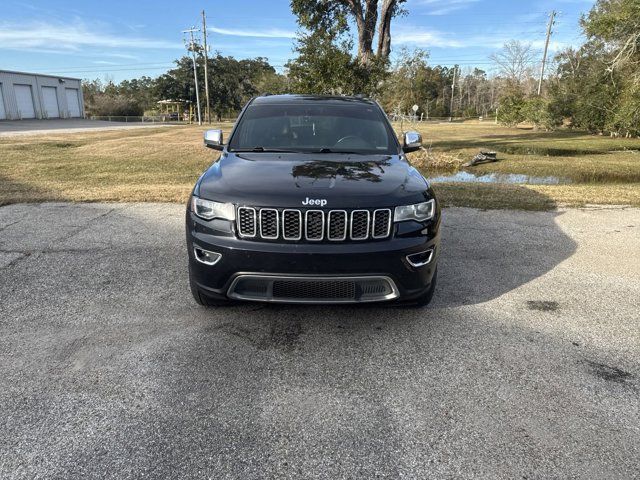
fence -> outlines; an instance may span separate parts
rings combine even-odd
[[[462,122],[471,120],[484,121],[495,121],[495,115],[479,116],[466,116],[444,117],[422,117],[415,115],[407,115],[392,113],[388,115],[389,121],[396,122],[416,123],[425,122],[439,123],[446,122]]]
[[[153,123],[176,124],[197,124],[197,119],[172,116],[167,114],[159,114],[161,115],[141,116],[118,116],[114,115],[108,116],[101,116],[89,115],[85,118],[92,120],[95,120],[124,123]],[[212,120],[212,123],[231,122],[235,121],[235,118],[231,119],[232,118],[226,119],[224,118],[219,120]],[[203,125],[205,122],[203,118]]]
[[[168,115],[142,116],[117,116],[87,116],[88,119],[93,120],[97,120],[113,122],[130,123],[192,123],[187,120],[183,120],[180,118],[172,117]]]
[[[198,122],[193,118],[182,118],[173,116],[166,114],[146,116],[87,116],[88,119],[123,123],[152,123],[175,124],[193,124]],[[410,123],[430,122],[434,123],[449,122],[462,122],[470,120],[491,121],[495,121],[495,116],[482,116],[452,117],[437,117],[421,118],[416,115],[405,115],[393,113],[388,115],[389,120],[393,122],[403,122]],[[223,118],[219,120],[212,120],[213,123],[235,122],[236,118]]]

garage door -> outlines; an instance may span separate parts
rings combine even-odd
[[[14,89],[17,103],[18,111],[19,109],[20,118],[25,119],[35,118],[35,112],[33,98],[32,89],[30,85],[14,85]]]
[[[56,88],[54,87],[42,87],[43,104],[45,113],[46,113],[46,118],[59,118],[60,116],[59,108],[58,104]]]
[[[67,100],[68,110],[70,114],[70,117],[81,117],[80,108],[79,95],[78,89],[66,88],[66,96]]]
[[[2,84],[0,84],[0,120],[2,120],[6,119],[6,114],[2,89]]]

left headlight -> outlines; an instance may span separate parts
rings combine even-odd
[[[428,201],[412,205],[400,206],[395,207],[394,218],[395,223],[408,220],[415,220],[421,222],[431,219],[435,213],[435,200],[433,199]]]
[[[216,218],[226,219],[231,221],[235,220],[235,208],[233,204],[229,203],[223,203],[206,200],[193,195],[191,203],[191,209],[197,216],[206,220],[210,220]]]

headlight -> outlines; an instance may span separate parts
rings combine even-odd
[[[197,216],[206,220],[210,220],[216,218],[226,219],[231,221],[235,220],[235,208],[233,204],[229,203],[223,203],[205,200],[193,195],[191,205],[192,210]]]
[[[435,211],[435,200],[432,199],[426,202],[404,206],[396,206],[394,214],[394,221],[399,222],[409,220],[414,220],[422,222],[433,218]]]

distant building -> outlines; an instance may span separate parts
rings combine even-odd
[[[0,120],[39,119],[66,118],[79,118],[84,117],[84,104],[80,79],[38,74],[0,70]]]

